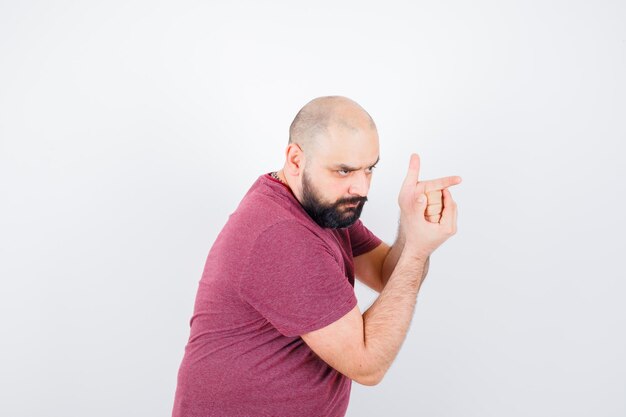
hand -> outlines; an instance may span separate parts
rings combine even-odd
[[[440,221],[443,208],[442,202],[443,194],[443,189],[459,184],[461,182],[461,178],[457,176],[453,176],[451,177],[446,177],[433,180],[423,181],[426,196],[428,201],[425,216],[428,221],[432,223],[437,223]]]
[[[456,224],[457,208],[447,187],[461,183],[461,178],[457,176],[447,177],[426,181],[419,181],[420,160],[418,155],[412,153],[408,172],[400,192],[398,200],[401,211],[401,226],[407,245],[412,246],[420,256],[429,256],[435,249],[452,235],[456,233]],[[420,196],[425,197],[423,202],[417,201]]]

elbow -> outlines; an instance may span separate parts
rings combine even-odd
[[[384,376],[384,372],[380,371],[375,371],[377,372],[373,372],[363,375],[359,376],[358,379],[354,379],[354,381],[362,385],[367,386],[374,386],[379,384],[382,380]]]
[[[380,384],[389,368],[390,364],[374,355],[363,346],[363,351],[361,355],[354,355],[361,358],[356,365],[352,367],[352,373],[354,377],[350,378],[361,385],[368,386],[374,386]]]

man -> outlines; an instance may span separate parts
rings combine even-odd
[[[191,323],[191,333],[179,372],[173,417],[226,416],[344,416],[347,409],[352,380],[365,385],[378,384],[395,358],[406,335],[420,286],[427,272],[430,254],[456,231],[457,208],[447,188],[461,182],[458,176],[423,182],[418,181],[420,160],[416,154],[411,156],[408,173],[399,194],[400,224],[397,240],[390,248],[369,231],[359,219],[369,188],[373,170],[379,158],[378,134],[373,120],[358,104],[344,97],[319,97],[304,106],[291,124],[285,164],[280,171],[262,175],[252,186],[226,224],[211,248],[199,286]],[[353,288],[355,277],[381,294],[363,315],[358,307]]]

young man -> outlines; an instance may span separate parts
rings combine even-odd
[[[359,218],[367,197],[373,170],[379,158],[378,134],[373,120],[358,104],[344,97],[317,97],[302,108],[291,125],[285,164],[281,170],[260,176],[247,193],[217,238],[208,256],[197,294],[189,339],[179,372],[173,417],[210,416],[344,416],[347,408],[352,380],[365,385],[375,385],[382,379],[398,352],[407,332],[420,286],[427,273],[430,254],[456,231],[457,208],[447,188],[461,182],[459,176],[419,182],[419,157],[412,154],[408,172],[398,199],[401,213],[398,237],[391,247],[382,242],[363,225]],[[354,293],[354,277],[380,293],[373,305],[361,314]]]

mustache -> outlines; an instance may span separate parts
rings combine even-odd
[[[364,197],[353,197],[343,198],[337,201],[335,205],[340,205],[345,203],[349,204],[364,203],[368,201],[368,199],[365,195]]]

